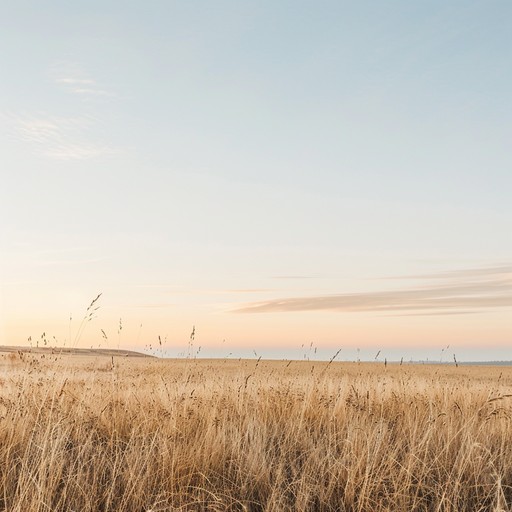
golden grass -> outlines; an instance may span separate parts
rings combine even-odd
[[[203,511],[495,511],[510,510],[512,495],[512,368],[427,366],[332,363],[213,360],[167,360],[118,358],[112,370],[111,358],[9,354],[0,356],[0,509],[11,511]]]

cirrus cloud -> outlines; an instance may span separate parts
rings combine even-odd
[[[260,313],[314,311],[363,312],[386,313],[401,313],[409,315],[464,314],[474,313],[492,309],[512,307],[512,266],[503,266],[464,270],[426,275],[422,278],[427,281],[436,280],[436,284],[430,284],[399,290],[380,290],[372,292],[348,293],[318,296],[281,298],[247,304],[235,311],[241,313]]]
[[[98,141],[93,132],[100,122],[96,118],[86,115],[80,115],[72,117],[57,116],[42,112],[40,113],[5,113],[1,116],[7,127],[7,131],[12,138],[27,145],[30,150],[37,155],[57,160],[81,160],[115,154],[119,151],[109,144]]]

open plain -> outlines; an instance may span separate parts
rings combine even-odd
[[[165,359],[12,352],[0,355],[0,509],[19,512],[52,511],[233,511],[508,511],[512,500],[512,368],[441,365],[384,364],[299,361]]]

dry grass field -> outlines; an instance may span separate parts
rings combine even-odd
[[[110,357],[16,353],[0,355],[0,510],[23,512],[48,511],[225,511],[511,511],[512,497],[512,368],[436,366],[236,360],[169,360],[114,357],[114,367]]]

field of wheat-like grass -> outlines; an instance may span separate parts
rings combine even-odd
[[[237,360],[173,360],[116,358],[112,367],[110,358],[29,354],[0,355],[0,510],[25,512],[62,511],[224,511],[506,511],[512,504],[512,368],[439,366]]]

